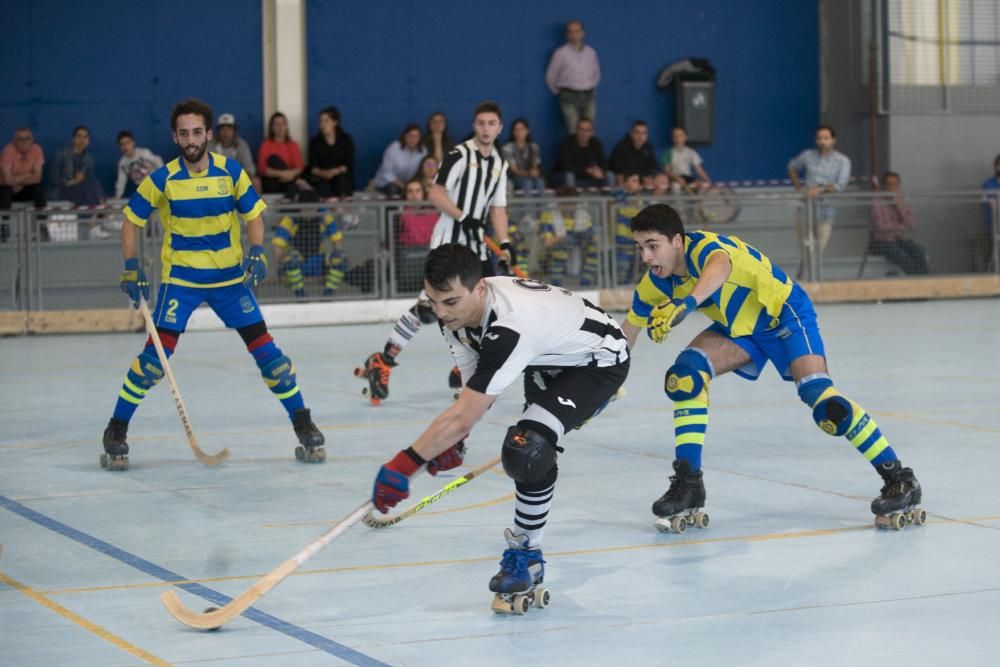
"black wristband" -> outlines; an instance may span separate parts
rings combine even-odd
[[[411,446],[402,451],[418,466],[426,464],[426,460],[419,455]]]

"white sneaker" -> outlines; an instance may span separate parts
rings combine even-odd
[[[106,240],[111,238],[111,234],[99,226],[94,226],[89,230],[88,237],[91,240]]]

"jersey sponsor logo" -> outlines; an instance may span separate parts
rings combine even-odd
[[[253,312],[255,307],[251,299],[246,296],[240,297],[240,305],[243,313],[248,314]]]
[[[199,185],[195,188],[196,192],[206,192],[209,190],[209,186]]]
[[[218,196],[225,196],[229,194],[229,184],[227,178],[217,178],[218,192]]]
[[[566,399],[560,396],[557,396],[557,401],[562,405],[569,406],[575,409],[577,408],[576,404],[570,399]]]
[[[535,280],[518,278],[512,282],[522,288],[534,291],[550,291],[552,287],[548,285]]]
[[[499,335],[494,333],[488,333],[483,336],[483,338],[494,341],[499,339]]]

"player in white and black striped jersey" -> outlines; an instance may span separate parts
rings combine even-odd
[[[523,375],[526,407],[517,424],[509,428],[500,450],[504,469],[515,482],[516,492],[514,527],[506,532],[511,559],[505,551],[501,572],[489,583],[492,591],[503,594],[521,592],[541,582],[541,541],[557,477],[556,453],[563,436],[603,409],[625,380],[630,360],[627,340],[616,321],[590,302],[567,290],[534,281],[510,277],[483,277],[477,256],[461,245],[447,244],[430,251],[425,268],[425,290],[463,378],[464,387],[456,403],[440,414],[416,441],[383,466],[376,479],[372,502],[383,512],[408,496],[408,478],[425,463],[431,473],[458,466],[464,458],[464,439],[505,388]]]
[[[446,155],[427,198],[441,212],[430,241],[431,250],[444,243],[458,243],[470,247],[481,260],[484,275],[491,276],[495,273],[484,241],[487,215],[498,244],[504,253],[499,262],[509,267],[517,262],[508,238],[507,193],[507,163],[495,143],[502,130],[502,115],[499,105],[491,101],[484,101],[477,105],[473,119],[473,137],[455,147]],[[371,354],[365,362],[364,375],[368,378],[371,395],[379,400],[388,397],[388,381],[391,369],[397,365],[396,358],[425,323],[432,323],[437,319],[421,295],[417,302],[398,319],[382,351]],[[459,386],[457,374],[453,371],[449,380],[453,387]]]

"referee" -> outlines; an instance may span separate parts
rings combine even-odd
[[[427,199],[441,212],[430,239],[430,250],[448,242],[468,246],[481,259],[484,276],[496,275],[484,241],[487,214],[502,255],[499,262],[509,267],[517,263],[508,236],[507,191],[508,164],[495,144],[503,128],[501,109],[495,101],[483,101],[476,106],[473,118],[473,136],[447,153]],[[363,373],[369,382],[370,396],[382,400],[388,396],[388,379],[391,368],[397,365],[396,357],[424,324],[433,323],[437,318],[422,297],[398,319],[382,351],[371,354],[365,362]],[[454,387],[461,386],[460,375],[454,368],[448,382]]]

